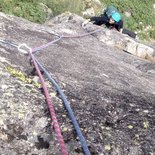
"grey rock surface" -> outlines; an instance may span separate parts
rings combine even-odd
[[[108,31],[103,28],[103,32],[79,38],[65,38],[43,50],[36,54],[37,57],[60,85],[67,97],[73,109],[83,133],[87,141],[91,154],[97,155],[101,154],[110,155],[130,155],[155,154],[155,64],[149,61],[127,53],[115,46],[108,46],[114,42],[109,39],[108,41],[100,42],[97,37],[102,34],[107,34],[109,38],[116,37],[121,41],[125,37],[115,32]],[[59,148],[55,137],[54,132],[50,132],[50,126],[49,113],[43,96],[40,91],[31,84],[26,84],[16,78],[6,71],[5,67],[10,66],[20,70],[28,76],[33,68],[29,63],[28,56],[19,53],[17,49],[8,46],[0,43],[0,92],[1,96],[0,103],[0,153],[5,155],[10,154],[38,154],[40,155],[59,154]],[[44,25],[35,24],[19,18],[5,15],[0,12],[0,39],[4,39],[13,41],[17,43],[25,43],[32,48],[37,47],[57,38],[53,33],[68,36],[78,35],[97,28],[91,24],[84,30],[81,25],[84,19],[78,16],[69,14],[68,16],[62,15],[55,18],[50,22]],[[65,110],[59,97],[55,92],[54,88],[51,86],[49,87],[54,105],[62,130],[64,138],[70,154],[83,154],[81,146],[76,135]],[[118,41],[119,45],[122,43]]]

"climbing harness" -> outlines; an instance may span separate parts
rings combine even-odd
[[[57,136],[58,141],[60,145],[62,155],[68,155],[67,149],[66,149],[65,145],[61,132],[58,121],[56,117],[56,116],[53,105],[52,104],[48,90],[42,75],[40,71],[44,71],[45,74],[51,83],[52,83],[59,93],[67,111],[75,129],[80,140],[85,155],[91,155],[85,140],[84,136],[83,136],[77,121],[72,110],[68,101],[66,97],[63,92],[59,86],[51,76],[49,73],[42,65],[35,56],[36,53],[59,41],[64,38],[79,38],[87,36],[98,32],[102,30],[98,29],[93,31],[79,35],[71,36],[65,36],[57,34],[56,36],[58,37],[58,38],[48,43],[32,49],[33,48],[31,48],[25,44],[21,44],[19,45],[10,41],[6,40],[0,40],[0,43],[7,44],[11,46],[16,47],[20,53],[25,54],[29,54],[39,77],[43,88],[47,103],[50,113],[51,119],[53,123],[54,128]]]

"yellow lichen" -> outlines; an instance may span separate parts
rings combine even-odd
[[[146,121],[142,123],[144,124],[143,125],[145,129],[149,128],[149,123],[150,122]]]
[[[130,129],[133,129],[133,126],[132,125],[128,125],[129,130]]]
[[[111,146],[110,145],[106,145],[104,146],[105,150],[110,151],[111,150]]]
[[[40,88],[41,86],[41,84],[37,82],[33,82],[33,80],[25,75],[25,74],[18,70],[12,67],[6,67],[6,70],[13,76],[17,78],[23,82],[29,84],[33,84],[35,87]]]

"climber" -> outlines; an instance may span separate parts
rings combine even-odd
[[[115,28],[117,30],[120,32],[122,32],[123,28],[123,21],[121,20],[121,16],[120,14],[115,7],[111,6],[107,8],[104,12],[104,14],[99,17],[92,17],[91,16],[90,21],[94,21],[94,24],[99,25],[105,24],[106,26],[107,27],[111,29]]]
[[[133,38],[136,38],[136,34],[135,33],[123,28],[123,21],[121,15],[115,7],[111,6],[109,6],[104,12],[103,14],[97,17],[92,17],[84,22],[82,25],[83,26],[85,26],[89,21],[94,22],[92,23],[100,26],[104,24],[107,28],[111,29],[115,29],[120,32],[124,34],[126,34]]]

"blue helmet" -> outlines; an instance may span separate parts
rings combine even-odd
[[[116,12],[114,13],[113,13],[111,17],[115,22],[119,22],[121,20],[121,16],[120,13]]]

